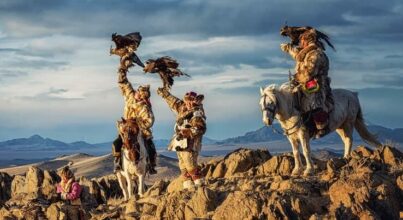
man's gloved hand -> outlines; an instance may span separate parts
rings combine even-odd
[[[283,43],[279,45],[281,46],[280,47],[282,51],[287,52],[290,50],[291,46],[291,44],[289,43]]]
[[[169,91],[165,88],[158,88],[157,90],[157,94],[162,97],[163,97],[163,98],[168,96],[169,95]]]

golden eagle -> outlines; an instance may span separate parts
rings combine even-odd
[[[120,56],[121,58],[121,63],[126,69],[132,66],[133,66],[133,62],[137,64],[142,67],[144,67],[144,65],[139,58],[135,53],[135,52],[140,44],[142,37],[139,32],[132,32],[134,33],[130,33],[123,36],[116,33],[112,33],[112,40],[115,44],[116,47],[110,49],[110,54],[114,54]]]
[[[299,27],[298,26],[292,27],[286,25],[281,28],[280,33],[282,36],[289,37],[291,40],[291,44],[295,46],[298,46],[300,37],[304,32],[314,30],[317,37],[317,44],[325,51],[325,47],[323,42],[321,41],[324,40],[334,51],[335,49],[331,42],[330,41],[330,37],[322,32],[315,29],[309,26]]]
[[[184,73],[179,69],[178,70],[179,63],[174,59],[168,56],[164,56],[154,60],[155,59],[150,59],[146,61],[146,64],[144,68],[144,72],[149,73],[158,73],[160,76],[163,82],[163,87],[170,89],[174,82],[173,77],[183,76],[184,75],[190,77],[188,74]]]

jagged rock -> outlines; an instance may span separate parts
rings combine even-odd
[[[169,183],[168,181],[158,180],[160,181],[155,182],[147,191],[144,195],[145,197],[152,196],[158,196],[162,194],[162,192],[166,191],[166,189]]]
[[[183,186],[184,178],[181,176],[180,176],[175,179],[171,181],[167,187],[167,192],[170,193],[183,190]]]
[[[290,175],[294,166],[294,160],[292,156],[284,155],[280,155],[278,156],[274,156],[261,165],[257,167],[256,174],[259,175]]]
[[[402,163],[403,158],[403,154],[395,148],[387,146],[383,148],[381,155],[382,155],[382,159],[384,163],[390,166],[397,166],[401,163]]]
[[[26,193],[25,182],[25,176],[16,175],[13,179],[11,187],[11,196],[14,197],[21,193]]]
[[[214,172],[211,167],[210,173],[212,178],[230,177],[236,174],[248,171],[250,168],[258,166],[266,161],[271,158],[271,154],[266,150],[253,150],[241,148],[227,155],[221,160],[214,166]]]
[[[214,192],[209,189],[205,187],[199,187],[193,195],[191,199],[187,202],[184,213],[185,215],[185,219],[208,219],[212,217],[210,215],[209,217],[209,212],[214,211],[216,207],[216,198],[215,192]]]
[[[212,218],[213,220],[224,219],[257,219],[261,217],[262,203],[261,199],[255,194],[249,195],[245,193],[240,191],[233,192],[235,193],[230,193],[223,203],[219,206],[217,208]]]
[[[57,175],[56,171],[50,171],[46,170],[42,173],[44,173],[44,177],[43,182],[41,187],[42,191],[42,195],[43,195],[45,199],[52,200],[53,200],[57,197],[56,188],[56,184],[61,181],[60,180],[59,176]]]
[[[112,174],[110,175],[109,175],[99,178],[96,180],[101,188],[102,188],[101,193],[103,200],[106,201],[111,198],[119,198],[123,196],[123,193],[121,189],[118,181],[116,175]]]
[[[12,177],[6,173],[4,173],[0,172],[0,207],[1,207],[3,203],[10,199],[11,195],[11,189]]]
[[[3,208],[0,209],[0,217],[2,217],[2,219],[7,220],[12,220],[16,219],[14,215],[12,215],[12,213],[10,211],[3,207]]]
[[[99,204],[103,203],[103,198],[101,193],[101,189],[96,181],[92,180],[89,180],[84,177],[81,177],[79,181],[79,185],[80,184],[82,188],[81,199],[84,206],[89,207],[97,207],[98,205]]]
[[[44,174],[42,170],[36,167],[32,166],[31,168],[30,166],[26,174],[25,183],[26,192],[27,192],[29,198],[32,199],[38,198],[42,196],[41,187],[43,182],[44,176]]]
[[[376,213],[381,219],[398,219],[399,213],[398,214],[399,206],[399,198],[395,187],[392,182],[387,177],[375,175],[375,174],[369,172],[367,173],[355,173],[351,174],[344,179],[338,180],[330,186],[329,191],[330,200],[332,201],[331,209],[339,208],[342,204],[345,208],[350,208],[353,214],[357,216],[370,216]]]
[[[125,215],[130,216],[135,215],[140,213],[139,204],[137,204],[136,199],[134,196],[133,198],[132,198],[127,202],[125,211]]]
[[[370,148],[360,145],[362,146],[358,146],[353,152],[352,150],[352,155],[358,158],[367,157],[371,157],[373,153],[373,152]]]
[[[46,215],[49,220],[62,220],[67,219],[65,215],[65,214],[60,211],[61,204],[59,203],[52,203],[46,210]]]

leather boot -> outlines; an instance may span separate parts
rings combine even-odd
[[[146,145],[146,147],[149,158],[148,170],[150,175],[156,174],[158,172],[155,170],[156,164],[156,151],[155,146],[152,139],[150,138],[145,141]]]

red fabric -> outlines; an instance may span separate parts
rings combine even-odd
[[[317,85],[316,79],[315,81],[314,79],[309,81],[306,83],[306,88],[309,89],[315,88]]]
[[[192,171],[188,173],[190,174],[193,181],[194,181],[201,178],[201,175],[199,169],[195,169]]]

